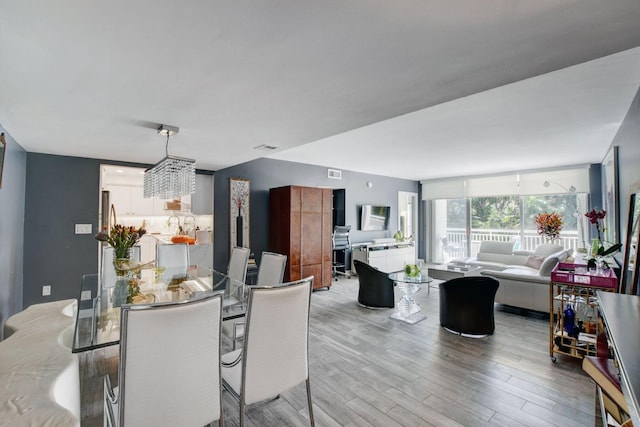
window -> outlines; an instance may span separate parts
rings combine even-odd
[[[432,201],[432,236],[431,243],[433,250],[430,256],[433,262],[447,263],[454,259],[477,255],[481,242],[485,240],[513,242],[516,250],[534,250],[536,246],[545,241],[543,236],[538,235],[534,220],[537,213],[554,211],[562,215],[564,224],[559,243],[567,248],[585,247],[583,233],[587,228],[584,215],[586,208],[587,194],[553,194],[534,196],[500,196],[453,199],[440,199]]]

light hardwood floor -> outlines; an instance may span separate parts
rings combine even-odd
[[[506,311],[497,305],[495,334],[486,338],[474,339],[451,334],[440,327],[438,314],[439,304],[437,288],[419,291],[415,298],[429,317],[420,323],[409,325],[388,318],[393,310],[369,310],[356,305],[358,280],[341,278],[329,291],[316,291],[312,296],[310,328],[310,371],[316,424],[324,426],[537,426],[594,426],[594,384],[582,371],[580,361],[562,356],[553,364],[548,355],[548,317],[523,315]],[[107,372],[116,380],[117,351],[115,347],[81,355],[83,427],[102,425],[102,376]],[[250,406],[247,411],[247,425],[252,426],[309,425],[304,384],[275,400]],[[238,403],[225,391],[224,402],[225,426],[238,426]],[[230,350],[230,341],[223,341],[223,351]]]

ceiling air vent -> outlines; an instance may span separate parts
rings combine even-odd
[[[328,178],[335,179],[341,179],[342,171],[333,169],[328,169]]]
[[[253,148],[257,150],[268,151],[273,151],[278,149],[280,147],[264,144],[260,145]]]

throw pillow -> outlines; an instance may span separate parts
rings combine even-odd
[[[540,267],[539,272],[539,276],[550,276],[551,272],[558,262],[563,261],[566,257],[566,251],[560,251],[550,255],[545,259]]]
[[[544,257],[539,257],[532,255],[530,255],[525,262],[524,265],[535,269],[539,270],[545,259]]]

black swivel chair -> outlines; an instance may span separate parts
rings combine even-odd
[[[440,284],[440,324],[447,330],[464,335],[492,335],[495,329],[494,314],[494,298],[500,283],[496,279],[488,277],[478,277],[472,276],[453,279]]]
[[[392,308],[395,306],[394,295],[394,282],[388,277],[388,273],[383,272],[365,263],[358,260],[353,261],[358,276],[359,284],[358,303],[367,308]]]
[[[349,235],[351,227],[352,226],[348,225],[346,226],[335,226],[332,236],[333,259],[332,268],[333,277],[337,280],[337,274],[347,275],[346,270],[346,250],[351,248],[351,244]],[[343,256],[343,262],[338,262],[336,256],[338,252],[342,252]],[[338,271],[340,267],[345,271]]]

